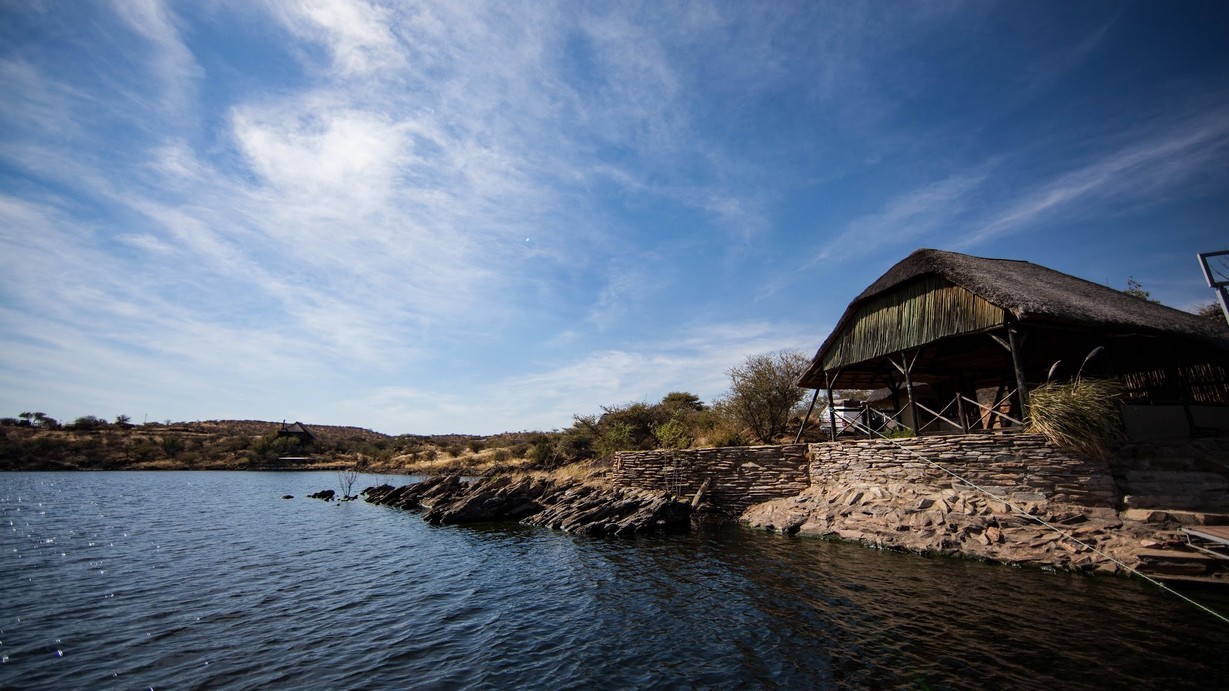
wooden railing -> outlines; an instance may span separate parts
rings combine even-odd
[[[1026,423],[1003,412],[1015,394],[1012,389],[991,405],[986,405],[960,394],[940,410],[936,411],[915,400],[913,404],[916,408],[929,414],[931,419],[913,428],[903,422],[903,410],[892,413],[871,408],[867,402],[859,408],[857,419],[851,419],[845,415],[845,411],[833,411],[830,415],[840,422],[843,429],[835,431],[838,435],[844,431],[852,429],[857,433],[865,433],[869,437],[895,429],[909,429],[914,435],[921,436],[930,428],[944,422],[962,433],[994,429],[996,421],[1000,430],[1022,429]],[[833,419],[820,417],[831,437]],[[975,411],[977,415],[978,425],[970,424],[969,413]],[[949,416],[955,407],[955,419]],[[932,433],[945,433],[940,430]]]

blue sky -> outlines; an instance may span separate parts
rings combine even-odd
[[[358,425],[389,433],[478,433],[567,427],[574,414],[687,389],[708,401],[727,390],[727,370],[752,354],[787,348],[814,352],[854,295],[913,249],[928,247],[1031,261],[1121,289],[1131,275],[1167,305],[1186,309],[1212,300],[1194,255],[1229,247],[1229,2],[836,2],[696,3],[251,0],[0,1],[0,415],[39,410],[59,419],[126,414],[135,420],[242,418]]]

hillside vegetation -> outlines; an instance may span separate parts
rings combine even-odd
[[[587,476],[607,465],[617,450],[715,447],[787,441],[800,422],[797,407],[804,391],[792,385],[809,361],[800,353],[785,351],[749,357],[743,366],[730,369],[731,392],[710,405],[688,392],[670,392],[657,403],[637,402],[601,407],[601,415],[575,415],[571,426],[563,430],[505,433],[488,436],[462,435],[385,435],[365,428],[307,424],[313,438],[302,439],[282,434],[283,423],[246,420],[222,420],[134,425],[123,414],[110,421],[88,415],[64,425],[40,412],[23,412],[17,417],[0,419],[0,470],[76,469],[137,470],[164,469],[353,469],[367,472],[418,474],[486,474],[516,470],[535,470]]]
[[[463,435],[410,435],[392,436],[357,427],[306,425],[316,438],[309,441],[278,435],[282,423],[246,420],[221,420],[139,425],[104,423],[83,429],[72,425],[45,428],[6,420],[0,422],[0,470],[143,470],[176,469],[225,470],[283,469],[329,469],[352,468],[374,472],[427,473],[483,471],[499,463],[515,467],[529,451],[525,433],[483,437]]]

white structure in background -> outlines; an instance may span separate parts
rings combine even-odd
[[[826,405],[818,418],[824,423],[825,431],[829,431],[834,419],[837,435],[866,435],[868,428],[876,432],[887,432],[900,429],[904,426],[883,412],[871,407],[868,403],[854,399],[836,399],[830,413]]]
[[[1220,306],[1224,315],[1229,323],[1229,250],[1199,253],[1198,257],[1208,286],[1216,290]]]

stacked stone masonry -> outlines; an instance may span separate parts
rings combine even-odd
[[[1053,501],[1077,505],[1112,507],[1119,502],[1119,494],[1108,462],[1084,457],[1049,444],[1041,435],[1029,434],[939,436],[894,440],[861,440],[811,445],[810,479],[813,485],[845,487],[871,482],[883,485],[904,483],[939,490],[953,487],[957,475],[999,497],[1013,501]]]
[[[1229,571],[1173,556],[1184,545],[1180,526],[1229,523],[1229,447],[1224,438],[1182,439],[1122,447],[1110,461],[1089,458],[1051,445],[1039,435],[1016,433],[939,436],[897,440],[850,440],[812,445],[621,453],[610,476],[615,483],[691,496],[707,479],[712,487],[707,497],[716,511],[736,515],[746,524],[787,534],[826,535],[890,549],[972,557],[1010,564],[1082,571],[1121,572],[1121,566],[1148,568],[1151,572],[1229,583]]]
[[[694,497],[706,480],[710,483],[704,497],[717,511],[737,516],[750,506],[776,498],[795,496],[810,486],[808,444],[791,445],[626,452],[618,453],[609,478],[615,485],[667,491],[681,497]]]
[[[950,488],[956,479],[925,460],[929,459],[1008,500],[1049,500],[1091,506],[1115,506],[1119,494],[1107,463],[1074,455],[1050,445],[1038,434],[940,436],[898,440],[856,440],[831,443],[704,449],[619,452],[609,478],[617,485],[664,491],[691,498],[707,479],[710,483],[705,497],[719,511],[736,515],[753,505],[773,499],[795,496],[812,485],[844,486],[905,483],[942,489]]]

